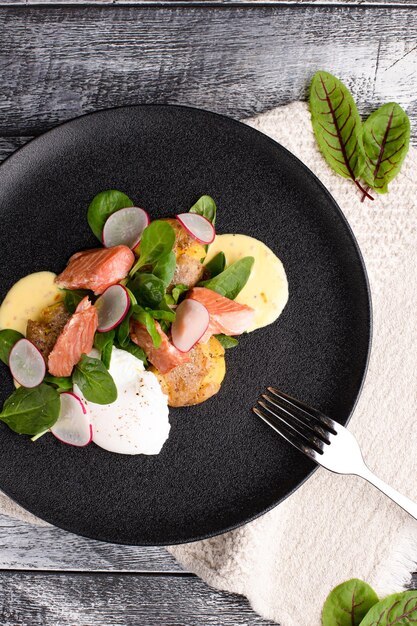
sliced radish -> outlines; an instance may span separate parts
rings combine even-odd
[[[111,330],[122,322],[128,312],[130,305],[130,300],[128,292],[124,286],[117,284],[107,288],[100,297],[96,300],[95,304],[98,314],[98,326],[97,330],[100,332],[106,332]]]
[[[212,243],[215,237],[215,230],[211,222],[203,216],[195,213],[183,213],[176,216],[177,219],[193,238],[204,244],[208,244]]]
[[[59,416],[57,421],[50,430],[54,436],[62,442],[73,446],[82,447],[87,445],[91,442],[93,434],[92,427],[84,404],[78,396],[71,392],[62,392],[60,395],[61,407]]]
[[[103,230],[102,237],[103,243],[106,248],[122,244],[127,246],[132,249],[136,247],[140,241],[143,232],[150,222],[149,216],[144,209],[137,207],[127,207],[114,212],[106,221]]]
[[[10,353],[9,360],[9,366],[13,377],[21,386],[29,388],[35,387],[41,383],[46,373],[46,368],[44,358],[36,346],[27,339],[23,338],[15,343]]]
[[[176,313],[176,317],[171,327],[172,342],[177,349],[182,352],[188,352],[201,338],[207,330],[209,323],[209,314],[207,308],[198,301],[190,299],[186,299],[177,306]]]

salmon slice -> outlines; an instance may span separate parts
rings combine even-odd
[[[193,287],[186,296],[199,302],[205,306],[209,313],[210,319],[208,328],[200,340],[200,343],[206,343],[212,334],[239,335],[252,325],[254,316],[254,310],[249,306],[240,304],[209,289],[202,287]]]
[[[59,336],[48,358],[48,369],[51,374],[58,377],[70,376],[74,367],[79,361],[83,353],[89,353],[93,347],[94,337],[98,324],[98,317],[96,309],[86,296],[78,305],[75,312],[71,317],[64,327],[62,332]]]
[[[188,362],[190,358],[189,353],[182,353],[169,341],[168,337],[162,330],[157,320],[155,323],[157,331],[161,337],[161,343],[159,347],[155,348],[151,338],[145,326],[136,320],[131,320],[130,325],[130,337],[133,342],[143,349],[149,361],[163,374],[167,373],[177,366]]]
[[[119,283],[122,279],[126,277],[134,262],[135,258],[133,253],[127,246],[119,245],[111,248],[93,249],[76,253],[72,255],[65,270],[55,278],[55,282],[61,287],[69,289],[88,289],[93,291],[97,295],[103,293],[107,287]]]

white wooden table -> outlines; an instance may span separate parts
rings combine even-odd
[[[92,110],[116,105],[151,102],[188,104],[242,118],[306,96],[306,86],[314,70],[324,68],[338,75],[354,92],[363,114],[385,101],[396,100],[406,108],[416,128],[417,122],[417,0],[304,0],[195,2],[120,0],[0,0],[0,161],[31,138],[62,121]],[[109,545],[80,538],[55,528],[38,528],[0,516],[0,626],[126,626],[191,626],[269,624],[257,616],[242,598],[211,590],[190,573],[183,572],[163,548],[139,548]]]

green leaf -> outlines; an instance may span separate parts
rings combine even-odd
[[[117,346],[133,355],[144,363],[145,367],[147,365],[147,361],[145,353],[142,348],[141,348],[131,341],[130,341],[123,347],[119,346]]]
[[[207,195],[203,195],[191,208],[189,212],[198,214],[203,216],[207,219],[214,225],[216,218],[216,204],[212,197]]]
[[[138,273],[128,284],[131,291],[135,297],[138,303],[144,307],[157,308],[163,299],[165,294],[165,286],[164,281],[152,274],[148,273]]]
[[[236,347],[239,343],[238,340],[233,337],[222,334],[216,334],[215,336],[217,339],[225,349],[228,349]]]
[[[407,591],[405,592],[393,594],[380,601],[371,608],[360,624],[360,626],[393,626],[394,624],[398,626],[405,626],[417,623],[417,591]]]
[[[117,327],[116,332],[117,341],[122,348],[129,343],[130,339],[130,320],[133,310],[133,306],[137,305],[137,301],[133,293],[126,287],[128,293],[130,298],[131,304],[130,308],[127,314],[121,324]]]
[[[0,419],[8,425],[16,433],[34,436],[52,427],[58,418],[60,410],[60,398],[56,389],[42,382],[39,386],[32,388],[27,388],[21,387],[15,390],[9,398],[4,403],[2,412],[0,414]]]
[[[73,373],[73,381],[80,389],[87,400],[97,404],[112,404],[117,398],[117,389],[112,377],[101,360],[89,357],[83,353],[80,361],[76,366]]]
[[[115,330],[104,332],[96,332],[94,339],[94,347],[98,349],[101,355],[101,359],[106,368],[109,369],[111,360],[112,350],[113,345],[115,337]]]
[[[169,254],[175,243],[175,232],[171,225],[166,221],[160,220],[155,220],[144,230],[142,236],[140,244],[140,257],[130,272],[131,277],[142,267],[146,265],[154,265],[163,257]]]
[[[47,374],[44,378],[44,382],[51,385],[56,388],[59,392],[66,391],[71,391],[73,387],[72,381],[71,377],[57,377]]]
[[[161,337],[156,328],[155,321],[149,312],[144,310],[140,306],[136,305],[133,309],[132,317],[139,322],[143,324],[151,337],[154,347],[157,348],[161,345]]]
[[[107,190],[96,195],[91,202],[88,208],[87,215],[87,219],[91,229],[102,244],[102,233],[104,225],[109,216],[118,210],[126,207],[133,206],[133,203],[127,195],[117,190]]]
[[[404,110],[397,103],[387,103],[375,111],[368,117],[363,126],[363,138],[366,161],[362,177],[367,184],[379,193],[388,193],[388,184],[399,172],[409,147],[410,133],[410,121]]]
[[[205,265],[205,269],[208,273],[211,278],[212,278],[224,271],[226,264],[226,258],[224,252],[219,252]]]
[[[240,259],[231,265],[221,273],[215,277],[200,283],[199,286],[203,286],[216,292],[230,299],[234,300],[246,284],[249,278],[254,262],[254,257],[247,256]]]
[[[63,289],[64,293],[64,305],[67,311],[72,314],[74,313],[79,303],[88,295],[91,300],[94,296],[92,291],[80,289],[75,290]]]
[[[378,597],[372,588],[366,583],[358,579],[352,579],[341,584],[332,590],[325,602],[322,614],[322,626],[358,626],[369,610],[374,605],[378,602]]]
[[[159,320],[163,320],[172,323],[175,319],[176,316],[174,311],[160,310],[149,310],[148,312],[152,317],[154,319]]]
[[[15,330],[11,329],[5,329],[0,331],[0,360],[4,362],[8,366],[10,352],[15,343],[23,337],[21,333]]]
[[[173,303],[177,304],[182,294],[186,293],[189,289],[190,288],[186,285],[180,283],[180,284],[175,285],[171,293],[173,299]]]
[[[153,274],[164,282],[165,288],[168,287],[173,279],[176,267],[176,256],[174,252],[170,251],[169,253],[161,257],[156,263],[153,268]]]
[[[318,145],[325,159],[335,172],[346,178],[352,179],[359,188],[364,191],[357,179],[361,176],[365,166],[365,155],[363,145],[361,120],[355,103],[349,91],[344,84],[331,74],[319,70],[313,77],[310,92],[310,109],[313,128]]]

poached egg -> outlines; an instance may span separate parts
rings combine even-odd
[[[74,384],[74,393],[80,397],[84,403],[91,420],[93,431],[93,441],[99,446],[110,452],[133,455],[139,454],[154,455],[160,452],[169,435],[170,427],[168,416],[169,412],[167,402],[168,398],[163,392],[156,376],[151,371],[145,371],[143,363],[133,355],[123,350],[113,347],[109,372],[113,378],[118,392],[118,397],[114,403],[106,405],[96,404],[85,399],[78,386]],[[89,353],[90,357],[99,358],[99,352],[95,348]]]

